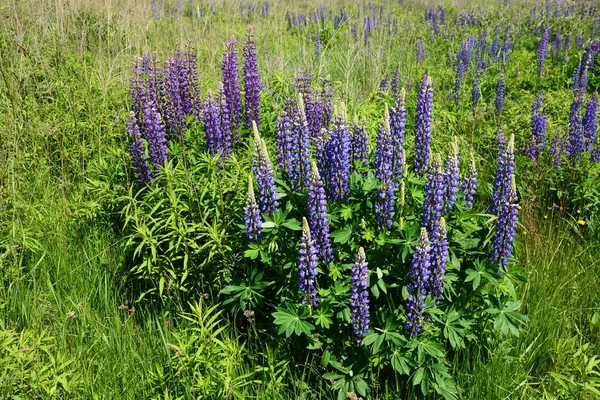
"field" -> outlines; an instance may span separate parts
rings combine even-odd
[[[2,399],[524,399],[600,399],[600,141],[596,138],[600,58],[600,5],[594,1],[462,0],[335,1],[215,0],[5,0],[0,3],[0,393]]]

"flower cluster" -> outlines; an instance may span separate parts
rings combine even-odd
[[[490,214],[497,214],[501,206],[503,201],[507,198],[510,187],[510,178],[514,173],[515,166],[514,157],[514,136],[512,133],[507,144],[503,131],[499,129],[498,134],[498,150],[497,163],[498,163],[493,187],[492,202],[490,210]]]
[[[452,145],[452,149],[448,155],[444,172],[445,184],[446,188],[443,207],[443,214],[449,213],[456,201],[456,195],[459,191],[460,177],[460,162],[458,145],[455,139]]]
[[[351,140],[350,133],[350,129],[347,124],[345,108],[341,107],[334,120],[333,128],[329,135],[329,139],[325,146],[325,154],[327,162],[327,166],[325,170],[327,178],[327,187],[329,197],[333,200],[343,199],[347,197],[349,190],[350,158],[350,144]]]
[[[391,229],[393,224],[394,188],[392,164],[394,155],[393,148],[393,139],[391,135],[390,120],[390,116],[386,107],[384,113],[384,119],[379,129],[378,137],[375,155],[375,176],[382,182],[382,186],[377,189],[379,199],[375,205],[376,216],[379,224],[387,229]]]
[[[333,251],[331,245],[329,234],[329,226],[327,210],[327,203],[325,191],[316,163],[313,162],[310,178],[308,184],[307,204],[308,206],[308,219],[310,227],[314,237],[315,244],[321,260],[326,263],[333,259]]]
[[[396,184],[402,175],[404,168],[404,151],[405,135],[406,119],[405,96],[405,91],[403,88],[398,95],[398,97],[394,105],[390,111],[390,130],[392,149],[392,154],[391,167],[393,178]]]
[[[253,30],[251,26],[248,27],[247,39],[244,45],[243,51],[244,59],[243,65],[244,81],[244,90],[246,126],[250,127],[252,121],[256,121],[257,127],[260,128],[260,97],[261,85],[259,77],[258,66],[256,55],[256,45],[254,40]]]
[[[370,315],[369,310],[369,299],[367,283],[368,272],[368,264],[366,260],[364,249],[360,247],[354,264],[351,271],[351,284],[350,307],[351,320],[354,328],[354,334],[356,342],[360,343],[363,335],[369,332]]]
[[[421,228],[420,236],[418,244],[413,255],[409,271],[409,282],[407,289],[409,294],[406,307],[407,309],[406,318],[407,322],[405,327],[413,337],[418,335],[422,329],[425,310],[425,300],[427,296],[427,286],[430,278],[431,256],[430,250],[431,244],[429,240],[426,228]]]
[[[566,153],[573,161],[579,158],[584,150],[584,135],[581,111],[583,103],[583,94],[580,93],[576,95],[571,105],[570,112],[569,127],[567,139],[567,146]]]
[[[545,27],[542,37],[539,44],[538,51],[538,74],[537,72],[538,79],[541,79],[543,73],[546,55],[547,55],[548,48],[550,37],[550,27]]]
[[[369,163],[369,140],[366,129],[366,122],[365,118],[362,119],[360,123],[359,123],[357,114],[355,114],[352,128],[351,151],[351,159],[353,163],[352,168],[357,161],[366,167]]]
[[[255,199],[252,175],[250,174],[248,184],[248,191],[247,198],[244,210],[244,219],[246,231],[247,236],[251,242],[255,241],[261,236],[262,232],[262,223],[259,209]]]
[[[131,138],[130,153],[133,165],[136,171],[136,174],[140,183],[145,184],[151,181],[152,177],[145,151],[145,146],[140,131],[135,112],[131,111],[129,114],[129,119],[127,122],[127,131]]]
[[[511,175],[508,187],[506,191],[507,194],[500,201],[496,212],[495,229],[496,229],[492,243],[493,247],[490,257],[492,265],[498,266],[498,273],[502,274],[504,269],[508,266],[514,247],[514,238],[516,234],[516,228],[518,220],[518,202],[514,175]]]
[[[585,113],[583,119],[583,125],[585,145],[587,151],[591,151],[593,146],[596,142],[596,138],[598,105],[598,92],[594,92],[587,102],[586,107]]]
[[[442,217],[435,230],[431,235],[430,274],[430,279],[427,286],[429,291],[437,303],[442,293],[443,287],[443,280],[449,255],[448,248],[447,228],[446,227],[445,219]]]
[[[430,147],[432,123],[433,99],[432,79],[425,73],[420,83],[417,101],[417,109],[415,127],[415,149],[414,172],[419,175],[423,175],[429,163],[430,155]]]
[[[502,112],[504,104],[504,98],[505,84],[504,75],[500,75],[498,79],[496,91],[495,106],[495,110],[498,115]]]
[[[253,121],[253,126],[255,149],[253,163],[253,172],[256,179],[259,190],[259,197],[258,201],[261,212],[269,215],[273,215],[273,213],[279,206],[277,198],[277,190],[275,186],[274,172],[264,139],[261,139],[255,122]]]
[[[437,153],[434,157],[430,167],[424,190],[423,216],[421,225],[426,227],[429,233],[434,232],[436,229],[444,208],[444,203],[447,193],[445,175],[442,166],[441,156]]]
[[[317,307],[319,303],[318,292],[316,288],[316,278],[318,274],[318,253],[311,236],[311,231],[307,219],[303,218],[302,238],[300,245],[298,263],[298,274],[299,288],[304,296],[302,303],[304,304],[308,304],[312,307]]]
[[[525,151],[529,158],[533,160],[537,160],[542,152],[546,150],[546,116],[543,110],[543,93],[539,93],[532,106],[532,114],[531,125],[532,137]]]

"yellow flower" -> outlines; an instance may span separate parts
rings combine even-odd
[[[546,215],[544,215],[544,219],[548,219],[548,216]]]
[[[581,210],[578,209],[577,212],[577,214],[581,214]]]
[[[577,222],[578,224],[582,226],[585,225],[585,221],[581,219],[580,218]]]
[[[528,232],[527,231],[523,231],[523,235],[527,235]]]
[[[521,210],[522,209],[521,205],[518,205],[518,209]]]

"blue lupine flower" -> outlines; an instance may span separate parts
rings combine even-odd
[[[224,95],[231,120],[233,130],[235,130],[239,127],[241,114],[242,114],[240,87],[238,77],[237,41],[234,37],[228,42],[226,43],[227,51],[223,53],[223,59],[222,66]]]
[[[244,219],[246,231],[246,234],[250,241],[253,242],[257,240],[262,234],[262,224],[260,212],[255,198],[254,191],[252,175],[250,174],[248,184],[248,191],[247,198],[244,210]]]
[[[449,257],[447,232],[445,219],[442,217],[435,231],[431,235],[431,247],[430,254],[431,268],[430,266],[431,274],[427,287],[428,287],[428,293],[431,293],[437,304],[438,302],[443,290],[443,278],[445,274],[446,267]]]
[[[304,104],[302,94],[299,94],[297,112],[292,120],[292,125],[291,160],[291,167],[289,171],[290,178],[295,188],[302,188],[306,187],[309,178],[310,170],[310,133],[306,117]]]
[[[250,127],[252,121],[256,121],[257,126],[260,130],[260,97],[261,85],[259,76],[258,65],[256,54],[256,46],[253,33],[253,29],[250,25],[248,28],[247,39],[244,44],[243,53],[244,57],[243,68],[244,77],[245,115],[246,126]]]
[[[363,247],[360,247],[354,264],[351,271],[351,284],[350,307],[351,320],[354,328],[354,338],[357,343],[360,343],[363,335],[369,332],[370,315],[369,310],[369,299],[367,282],[368,274],[368,265]]]
[[[317,30],[317,32],[315,38],[315,55],[318,62],[321,59],[322,45],[321,41],[320,30]]]
[[[533,160],[537,160],[542,152],[546,150],[546,132],[547,126],[545,113],[542,108],[543,106],[543,92],[538,94],[538,95],[532,106],[532,116],[531,125],[532,137],[525,151],[529,158]]]
[[[317,307],[319,303],[318,292],[316,288],[316,280],[318,273],[318,253],[315,247],[314,242],[311,237],[311,233],[307,219],[303,217],[303,222],[302,237],[300,245],[298,263],[298,270],[299,290],[304,294],[302,304],[307,304],[313,307]]]
[[[416,174],[423,175],[429,163],[430,155],[430,149],[432,122],[433,100],[433,91],[431,78],[425,73],[420,83],[419,92],[417,100],[417,109],[415,127],[415,151],[414,170]]]
[[[421,331],[423,324],[426,305],[425,300],[427,296],[427,287],[430,278],[431,258],[431,247],[426,228],[421,228],[419,241],[414,253],[409,271],[409,282],[407,289],[409,295],[406,307],[407,308],[405,329],[407,329],[412,337],[417,336]]]
[[[405,133],[406,119],[405,96],[405,91],[403,88],[399,94],[395,104],[390,111],[390,130],[392,147],[392,151],[391,170],[392,168],[394,182],[397,183],[400,179],[403,173],[404,165],[404,153]]]
[[[545,27],[542,37],[539,44],[538,51],[538,79],[542,78],[542,72],[543,74],[545,60],[547,53],[550,36],[550,27]]]
[[[143,108],[143,112],[146,132],[145,132],[148,145],[148,151],[154,167],[156,169],[160,166],[164,166],[168,158],[167,140],[163,122],[161,116],[156,108],[154,104],[146,103]]]
[[[495,222],[495,226],[496,230],[494,235],[492,251],[490,255],[491,263],[498,267],[498,273],[502,274],[508,265],[514,248],[514,238],[516,234],[516,228],[518,220],[518,202],[514,175],[510,175],[509,185],[506,191],[506,195],[499,201],[496,213],[497,218]]]
[[[333,200],[343,199],[347,197],[349,192],[350,155],[350,144],[351,140],[349,127],[347,126],[345,108],[342,107],[335,117],[333,129],[331,130],[329,139],[325,147],[327,162],[327,166],[326,170],[328,195]]]
[[[583,102],[583,94],[577,94],[574,99],[571,105],[567,149],[567,154],[574,160],[580,157],[580,156],[584,150],[584,136],[581,109]]]
[[[452,97],[457,104],[460,102],[461,93],[460,92],[462,84],[464,78],[465,66],[462,61],[463,60],[460,60],[457,65],[457,72],[454,90],[452,94]]]
[[[496,87],[495,109],[496,113],[498,114],[502,112],[504,103],[504,94],[505,86],[504,75],[500,75],[498,79],[497,88]]]
[[[333,252],[330,241],[328,216],[327,211],[327,204],[325,190],[316,163],[313,162],[312,169],[308,186],[307,202],[308,212],[308,218],[311,231],[313,235],[315,244],[321,260],[326,263],[333,260]]]
[[[503,131],[499,129],[498,134],[498,156],[497,160],[498,164],[495,177],[493,188],[492,202],[490,212],[492,214],[497,214],[499,207],[501,207],[503,199],[507,198],[510,185],[510,178],[514,173],[515,166],[514,157],[514,134],[511,135],[507,144],[506,142]]]
[[[204,129],[205,133],[207,146],[210,154],[214,155],[225,150],[224,141],[221,130],[221,118],[217,104],[213,98],[212,94],[209,90],[204,102],[204,109],[202,115],[202,121],[204,125]]]
[[[265,141],[261,139],[255,122],[253,121],[253,128],[255,145],[255,149],[253,163],[253,171],[259,190],[259,197],[258,201],[261,212],[272,216],[274,211],[278,208],[277,191],[275,184],[274,173],[267,149]]]
[[[451,210],[456,200],[456,195],[459,191],[460,177],[460,162],[458,145],[455,139],[447,159],[444,172],[445,184],[446,189],[442,213],[445,214]]]
[[[442,169],[442,163],[440,155],[436,153],[430,167],[424,190],[423,216],[421,225],[426,227],[428,232],[432,233],[436,230],[444,207],[444,201],[447,193],[444,172]]]
[[[583,119],[583,126],[584,132],[585,146],[587,151],[591,151],[592,147],[596,142],[597,119],[598,105],[598,92],[594,92],[587,102],[586,107],[585,113]]]
[[[288,98],[286,101],[283,114],[277,117],[277,120],[275,132],[275,138],[277,153],[277,161],[280,169],[289,174],[292,168],[292,144],[293,140],[292,125],[292,121],[295,120],[297,112],[296,106],[296,102]]]
[[[129,114],[129,119],[127,122],[127,131],[131,138],[130,151],[132,163],[136,171],[136,174],[140,184],[146,184],[151,181],[152,177],[145,151],[145,147],[135,113],[136,112],[132,111]]]
[[[363,166],[367,166],[369,163],[368,157],[369,155],[369,139],[366,130],[366,121],[364,117],[359,125],[358,116],[355,113],[352,129],[351,153],[352,165],[353,169],[355,164],[358,160]]]

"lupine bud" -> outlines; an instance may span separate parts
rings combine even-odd
[[[326,196],[324,187],[318,171],[316,163],[313,162],[308,188],[307,200],[308,206],[308,218],[311,230],[314,237],[315,245],[322,261],[326,263],[334,259],[329,234],[329,227]]]
[[[474,157],[472,152],[470,155],[470,162],[469,169],[467,175],[463,178],[462,185],[462,189],[464,193],[465,207],[467,209],[471,209],[473,205],[473,201],[477,186],[478,176]]]
[[[262,223],[259,209],[255,199],[252,175],[250,174],[248,184],[248,191],[246,203],[244,210],[244,219],[246,231],[247,236],[251,242],[256,241],[262,234]]]
[[[454,90],[452,94],[452,97],[457,105],[460,101],[461,94],[460,91],[461,87],[464,77],[465,66],[462,61],[460,59],[457,65],[457,73]]]
[[[135,114],[132,110],[129,114],[129,119],[127,122],[127,131],[131,139],[130,150],[131,160],[136,172],[136,174],[140,184],[146,184],[151,181],[152,177],[145,151],[145,147],[137,120]]]
[[[357,343],[361,343],[363,335],[369,332],[370,315],[369,310],[369,299],[367,282],[368,274],[368,265],[363,247],[360,247],[354,264],[351,271],[351,284],[350,307],[351,320],[354,328],[354,338]]]
[[[417,100],[417,108],[415,128],[415,154],[414,169],[416,174],[423,175],[429,163],[430,155],[431,127],[432,121],[433,99],[433,91],[431,78],[425,73],[420,83],[419,92]]]
[[[305,188],[308,181],[310,170],[310,151],[309,147],[310,139],[310,134],[304,110],[305,109],[302,94],[299,94],[297,112],[292,121],[292,128],[291,157],[291,167],[289,172],[290,178],[295,188]]]
[[[406,187],[405,182],[403,179],[400,184],[400,188],[399,205],[402,207],[406,206],[405,205]]]
[[[475,74],[473,82],[472,93],[472,99],[473,107],[476,108],[479,102],[480,97],[481,93],[480,84],[480,72],[478,69]]]
[[[443,280],[449,256],[448,249],[448,240],[445,219],[442,217],[436,229],[431,236],[431,251],[430,255],[431,267],[431,276],[427,286],[428,286],[428,292],[431,293],[437,304],[443,290]]]
[[[302,304],[307,304],[313,307],[317,307],[319,302],[318,293],[316,286],[316,278],[318,274],[317,266],[318,262],[318,254],[311,237],[311,233],[307,219],[303,217],[303,229],[299,252],[298,267],[299,290],[304,294]]]
[[[416,43],[416,58],[418,63],[423,62],[425,59],[426,55],[426,51],[425,46],[421,41],[422,40],[417,40]]]
[[[397,65],[392,76],[391,83],[391,87],[392,93],[394,96],[398,95],[399,88],[400,84],[399,66]]]
[[[412,337],[417,336],[421,331],[423,324],[425,309],[425,300],[427,296],[427,287],[430,277],[431,260],[430,251],[431,247],[426,228],[421,228],[419,241],[414,253],[409,271],[409,282],[407,289],[409,295],[406,306],[407,310],[406,317],[407,322],[405,327],[409,332]]]
[[[243,52],[244,58],[243,68],[244,78],[244,86],[246,126],[251,127],[251,121],[256,121],[257,127],[260,128],[260,97],[261,85],[259,77],[258,66],[256,54],[256,47],[253,32],[253,27],[248,26],[247,40],[244,44]]]
[[[322,46],[320,34],[320,30],[317,30],[317,33],[315,37],[315,54],[317,61],[320,61],[321,58]]]

